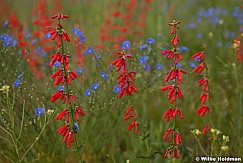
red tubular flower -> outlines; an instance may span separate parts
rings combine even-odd
[[[63,95],[63,90],[61,90],[57,92],[51,96],[51,101],[52,103],[56,101],[58,99]]]
[[[193,55],[192,57],[193,59],[197,58],[200,59],[205,60],[205,56],[204,58],[205,53],[206,52],[203,51],[199,52]]]
[[[181,142],[181,140],[179,132],[176,132],[176,145],[179,145]]]
[[[167,148],[164,155],[164,158],[167,158],[168,154],[170,150],[170,148]]]
[[[181,54],[180,53],[176,53],[175,60],[175,64],[179,64],[178,63],[179,58],[181,60],[183,60],[183,58]]]
[[[76,120],[79,121],[79,114],[83,116],[86,114],[84,112],[81,108],[77,107],[76,108]]]
[[[73,79],[78,78],[77,74],[71,71],[70,71],[69,75],[72,80],[75,80]]]
[[[64,14],[59,13],[57,14],[53,16],[52,15],[52,19],[59,19],[57,20],[68,18],[70,17],[68,15],[64,15]]]
[[[68,123],[69,123],[71,114],[69,113],[71,112],[67,112],[67,114],[65,122]]]
[[[206,106],[204,105],[200,107],[196,110],[196,113],[200,115],[202,117],[204,117],[207,111],[210,112],[211,111],[209,107],[210,106]]]
[[[68,140],[67,147],[70,147],[72,142],[73,142],[74,138],[74,133],[72,132],[71,131],[68,137]]]
[[[59,70],[55,72],[51,77],[53,79],[60,75],[61,74],[63,70]]]
[[[65,109],[61,111],[55,118],[57,120],[62,120],[63,117],[66,116],[68,109]]]
[[[205,133],[206,135],[206,132],[210,129],[210,125],[208,124],[206,124],[206,125],[202,131],[203,136]]]
[[[176,156],[179,160],[180,156],[180,152],[178,148],[176,148]]]
[[[136,120],[135,118],[129,126],[128,125],[128,130],[131,131],[135,125]]]
[[[207,64],[206,66],[205,62],[203,62],[199,64],[199,66],[194,69],[193,72],[196,73],[200,74],[203,70],[205,65],[207,70],[208,69]]]
[[[58,130],[58,134],[62,135],[62,134],[66,132],[69,125],[67,124],[63,126]]]
[[[68,138],[70,134],[70,130],[69,128],[66,132],[66,134],[65,134],[63,139],[63,143],[65,143]]]
[[[50,66],[55,66],[53,65],[57,62],[56,61],[60,60],[61,56],[59,52],[58,52],[53,55],[49,57],[52,58],[52,63],[51,61]]]
[[[171,151],[171,158],[173,159],[175,157],[175,153],[173,148]]]
[[[162,55],[164,55],[172,52],[172,50],[163,50],[161,54]]]
[[[171,42],[172,42],[174,47],[176,47],[179,41],[178,35],[177,34],[172,38]]]
[[[172,129],[173,128],[168,128],[170,129],[166,129],[166,132],[164,136],[163,137],[163,138],[165,141],[170,133],[171,133]]]
[[[206,99],[207,101],[209,97],[207,92],[205,92],[200,96],[199,100],[203,101],[202,102],[202,105],[204,105],[206,101]]]
[[[136,120],[135,125],[135,131],[134,129],[135,134],[138,134],[139,128],[139,124]]]
[[[133,106],[129,106],[131,107],[128,107],[127,111],[125,112],[125,116],[127,116],[132,110],[134,114]]]

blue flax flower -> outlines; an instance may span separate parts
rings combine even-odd
[[[44,114],[44,108],[39,107],[35,109],[34,112],[36,116],[41,116],[39,115]]]
[[[150,38],[147,39],[147,43],[150,44],[155,44],[155,40],[154,39],[150,37]]]
[[[84,94],[86,97],[90,96],[91,94],[91,90],[89,89],[87,89]]]
[[[114,91],[116,93],[120,93],[121,91],[121,90],[120,86],[114,86],[113,92]]]
[[[102,78],[107,79],[108,77],[108,75],[104,72],[100,72],[100,76],[101,74]]]
[[[98,89],[100,85],[98,84],[92,84],[91,89],[94,90]]]
[[[131,45],[130,41],[124,41],[122,44],[121,49],[122,47],[122,50],[128,49],[132,46]]]

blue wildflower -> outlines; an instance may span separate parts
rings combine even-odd
[[[74,35],[79,36],[81,35],[81,33],[79,29],[75,28],[73,28],[72,31]]]
[[[158,64],[156,64],[156,69],[158,70],[162,70],[164,67],[162,65]]]
[[[45,36],[46,39],[49,39],[51,37],[51,33],[49,31]]]
[[[140,46],[140,50],[144,50],[149,46],[146,44],[144,44]]]
[[[10,21],[6,20],[3,25],[3,27],[7,27],[9,23],[9,22]]]
[[[79,42],[81,43],[85,42],[85,35],[83,34],[81,35],[80,36],[80,41]]]
[[[25,38],[28,39],[32,36],[31,35],[29,32],[28,34],[26,34]]]
[[[188,47],[184,46],[180,46],[178,49],[178,52],[182,53],[184,51],[188,51],[189,50]]]
[[[121,49],[123,50],[128,49],[132,46],[131,45],[130,41],[124,41],[122,44]]]
[[[114,86],[113,92],[114,91],[116,93],[120,93],[121,91],[121,90],[120,86]]]
[[[35,109],[34,112],[36,116],[41,116],[39,115],[44,114],[44,108],[39,107]]]
[[[22,78],[24,73],[23,73],[19,75],[18,78],[19,79],[21,79]]]
[[[12,43],[12,45],[14,48],[17,44],[18,42],[15,38]]]
[[[217,47],[222,47],[223,45],[223,43],[221,42],[217,42]]]
[[[37,39],[33,39],[31,42],[31,44],[36,44],[37,43]]]
[[[57,89],[57,91],[64,90],[64,86],[59,86]]]
[[[87,89],[84,94],[86,96],[90,96],[91,94],[91,90],[89,89]]]
[[[156,36],[160,39],[162,39],[164,37],[160,34],[159,34]]]
[[[197,67],[194,63],[190,62],[189,63],[190,67],[194,69]]]
[[[200,62],[200,58],[196,57],[194,59],[195,62]]]
[[[8,34],[2,34],[0,37],[2,41],[4,41],[8,40],[9,36]]]
[[[182,64],[181,63],[177,63],[176,66],[176,67],[181,68],[182,68]]]
[[[147,64],[143,66],[144,70],[146,71],[150,70],[150,66],[151,65]]]
[[[92,84],[91,89],[94,90],[98,89],[100,85],[98,84]]]
[[[101,74],[102,78],[107,79],[108,77],[106,73],[104,72],[100,72],[100,76]]]
[[[147,43],[150,44],[155,44],[155,40],[154,39],[150,37],[150,38],[147,39]]]
[[[58,61],[57,60],[53,66],[56,67],[60,66],[62,64]]]
[[[77,131],[79,130],[79,127],[77,123],[75,121],[74,124],[74,130]]]
[[[88,49],[87,47],[87,49],[83,51],[83,55],[87,55],[86,54],[90,55],[95,53],[95,50],[94,49],[89,47]]]
[[[138,58],[138,59],[140,62],[140,64],[145,64],[148,59],[148,56],[145,55]]]
[[[199,34],[198,32],[196,37],[198,38],[202,38],[202,33],[199,32]]]
[[[13,86],[14,84],[14,87],[18,87],[21,83],[22,82],[18,79],[14,82]]]
[[[81,67],[79,68],[78,68],[76,72],[77,72],[78,75],[82,73],[83,72],[83,68]]]

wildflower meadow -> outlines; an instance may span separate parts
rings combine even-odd
[[[239,0],[89,0],[21,0],[17,1],[9,0],[1,0],[0,13],[0,163],[30,162],[71,163],[160,163],[223,162],[243,162],[243,46],[243,2]]]

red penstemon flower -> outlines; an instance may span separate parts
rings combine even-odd
[[[207,112],[211,112],[210,104],[209,101],[210,95],[209,88],[208,71],[208,66],[206,62],[206,56],[205,51],[201,51],[193,55],[192,56],[193,59],[197,58],[203,61],[193,70],[194,73],[203,74],[203,76],[202,78],[198,80],[198,86],[203,86],[203,91],[199,98],[200,102],[201,100],[201,105],[196,111],[196,113],[202,117],[204,117],[205,116]],[[202,134],[206,134],[206,133],[209,129],[210,128],[210,124],[207,124],[202,131]],[[204,45],[204,48],[206,48],[206,45]],[[202,72],[207,71],[204,73]]]
[[[59,134],[63,136],[63,142],[66,143],[67,141],[67,147],[70,147],[75,138],[75,133],[77,133],[76,129],[75,128],[75,120],[79,122],[80,118],[79,115],[84,116],[85,114],[83,110],[75,104],[76,98],[72,91],[70,89],[71,81],[78,78],[78,75],[74,72],[70,70],[69,69],[69,58],[71,58],[71,56],[64,53],[63,41],[71,42],[70,41],[70,39],[67,33],[63,28],[63,27],[60,22],[60,19],[64,19],[69,17],[68,15],[58,14],[57,14],[52,17],[52,19],[58,19],[58,23],[56,28],[51,31],[51,40],[57,40],[58,49],[56,53],[50,56],[51,60],[50,66],[54,66],[54,64],[58,61],[62,64],[62,68],[58,70],[51,75],[51,79],[53,79],[55,85],[59,85],[61,83],[65,85],[65,89],[63,90],[58,91],[51,96],[51,102],[55,102],[59,99],[61,99],[63,104],[67,103],[68,107],[60,112],[55,118],[57,120],[65,120],[65,125],[61,127],[58,131],[58,135]],[[73,109],[73,106],[75,106],[75,109]],[[77,146],[77,140],[76,142],[76,148]]]
[[[121,72],[122,73],[115,78],[119,81],[117,83],[120,85],[121,91],[118,96],[118,98],[122,98],[125,95],[132,96],[133,91],[134,92],[137,93],[138,91],[134,83],[136,72],[134,71],[130,71],[130,73],[127,69],[127,59],[129,59],[133,57],[131,56],[126,54],[125,50],[122,51],[117,53],[118,55],[116,60],[110,63],[112,65],[117,67],[117,72],[123,71]],[[129,106],[125,113],[124,121],[126,121],[130,119],[134,119],[133,120],[128,127],[129,132],[130,131],[134,128],[135,135],[136,134],[138,134],[138,130],[139,124],[137,121],[136,114],[134,109],[132,105],[130,106]]]
[[[178,35],[175,30],[179,29],[179,26],[180,22],[176,22],[174,19],[173,22],[168,25],[172,27],[170,33],[174,35],[172,39],[171,40],[172,45],[173,43],[173,48],[164,50],[160,53],[163,55],[168,54],[167,58],[170,59],[174,59],[174,65],[166,76],[164,80],[165,83],[172,82],[173,82],[173,84],[167,85],[162,87],[161,90],[164,91],[168,91],[167,96],[173,106],[169,107],[162,117],[166,119],[166,123],[167,121],[168,123],[171,118],[177,118],[177,114],[181,119],[183,119],[183,115],[181,110],[177,104],[177,98],[181,99],[183,98],[183,94],[181,90],[180,85],[182,81],[182,74],[186,74],[186,71],[177,67],[179,60],[183,60],[183,59],[182,55],[178,52],[177,46],[180,40]],[[181,143],[181,139],[179,131],[175,124],[174,123],[173,128],[170,128],[166,129],[165,135],[163,137],[164,140],[169,140],[167,141],[171,144],[170,145],[166,150],[164,156],[165,159],[168,155],[169,152],[171,157],[172,158],[180,158],[180,153],[178,147]]]

